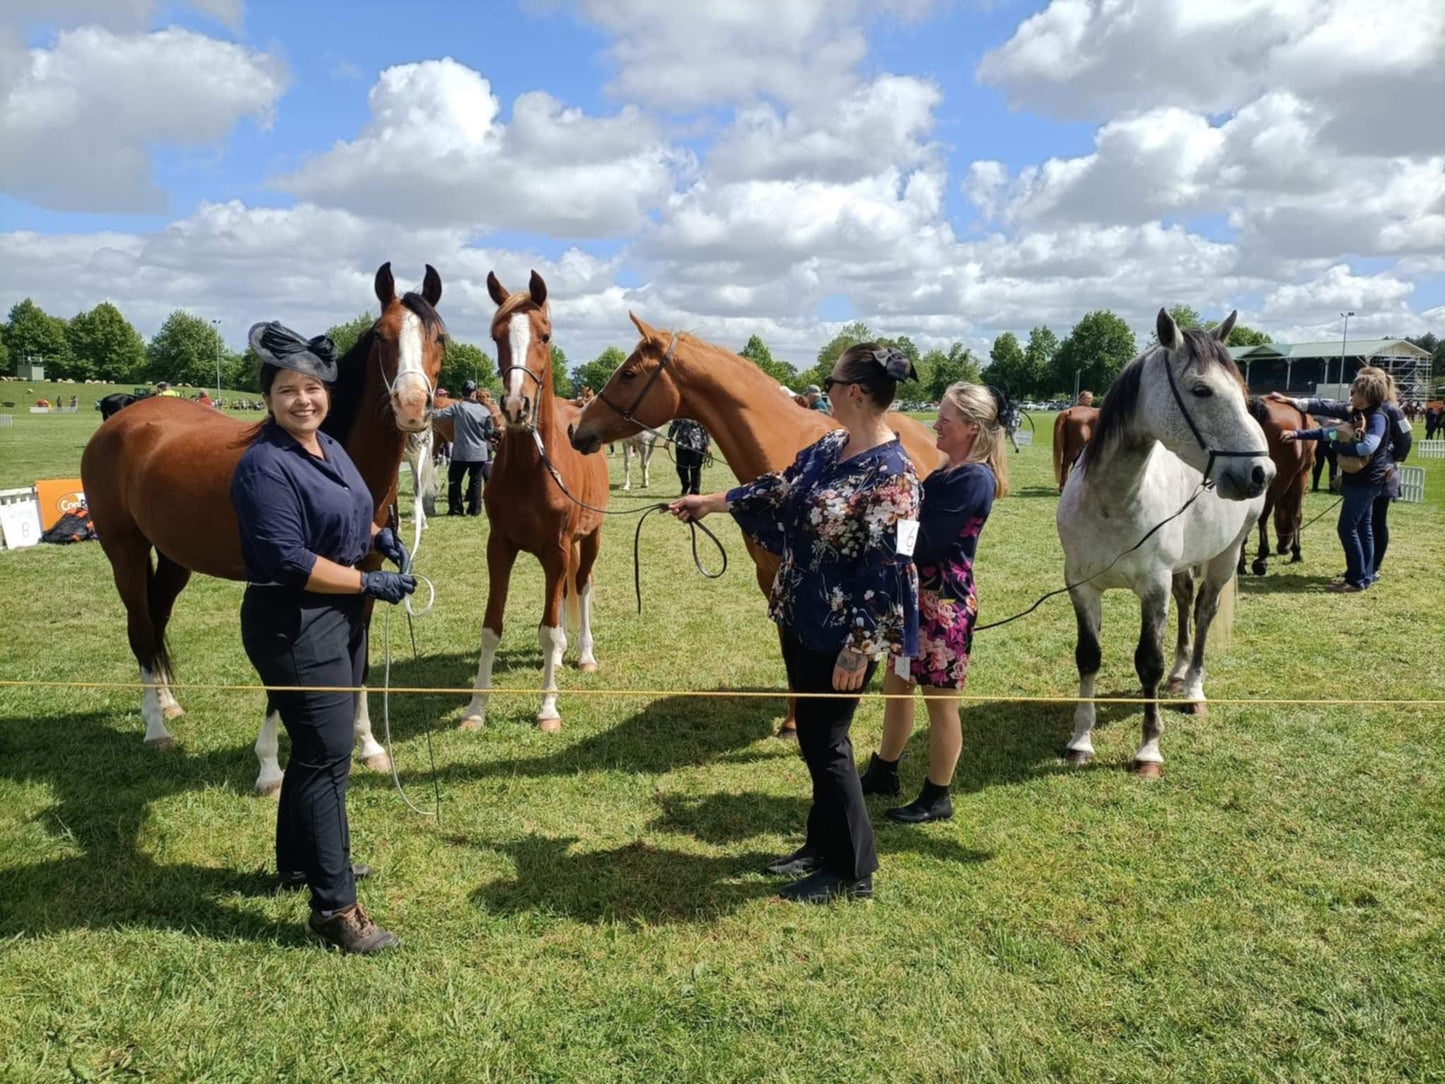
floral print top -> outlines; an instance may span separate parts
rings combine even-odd
[[[848,431],[836,428],[799,453],[792,466],[728,491],[729,510],[744,531],[781,560],[770,594],[770,616],[811,650],[828,655],[849,646],[877,661],[891,655],[911,658],[918,650],[917,572],[912,558],[898,553],[898,522],[918,519],[920,484],[910,459],[898,438],[839,462]]]

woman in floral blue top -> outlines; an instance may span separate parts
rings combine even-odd
[[[770,594],[770,614],[782,626],[784,658],[791,684],[797,693],[859,692],[868,684],[878,663],[912,659],[918,648],[917,574],[911,556],[921,491],[913,465],[884,417],[899,384],[914,373],[906,355],[865,342],[846,351],[825,383],[836,420],[843,425],[800,452],[791,467],[723,493],[684,497],[670,507],[682,520],[695,520],[715,511],[730,511],[744,531],[782,559]],[[813,803],[802,848],[768,866],[769,872],[805,876],[781,890],[783,898],[803,902],[870,896],[878,858],[848,735],[858,696],[802,697],[797,704],[798,741],[813,782]]]
[[[978,608],[973,569],[978,540],[995,498],[1008,493],[1008,468],[1003,442],[1006,433],[1000,421],[1001,398],[982,386],[959,381],[946,390],[934,427],[938,446],[947,459],[924,482],[919,538],[914,555],[920,571],[920,650],[912,661],[908,679],[890,671],[885,680],[885,693],[908,693],[914,683],[922,686],[930,722],[928,775],[916,801],[884,812],[890,819],[910,823],[949,819],[953,813],[949,789],[963,743],[958,694],[965,684]],[[861,780],[864,793],[899,794],[898,764],[913,728],[912,700],[888,700],[881,746]]]

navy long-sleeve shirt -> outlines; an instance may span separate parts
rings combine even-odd
[[[1374,456],[1364,469],[1354,473],[1345,473],[1342,485],[1372,485],[1381,483],[1394,465],[1387,439],[1390,421],[1383,406],[1365,412],[1366,434],[1353,443],[1336,441],[1331,436],[1334,426],[1295,430],[1297,439],[1331,442],[1331,448],[1337,454],[1356,457]],[[1294,400],[1294,404],[1302,411],[1321,417],[1350,418],[1356,413],[1347,401],[1311,398]]]
[[[955,599],[971,597],[973,592],[972,566],[980,533],[990,513],[997,484],[992,470],[984,463],[966,463],[957,468],[933,471],[923,482],[919,535],[913,558],[919,570],[921,588]]]
[[[243,456],[232,478],[231,499],[239,519],[241,548],[248,582],[304,588],[319,556],[345,566],[356,566],[371,549],[371,527],[374,511],[373,497],[342,445],[323,433],[316,434],[324,456],[312,456],[275,421],[269,421]]]

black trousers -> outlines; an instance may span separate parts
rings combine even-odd
[[[827,697],[808,697],[797,700],[797,738],[813,784],[813,803],[807,819],[806,845],[821,857],[824,868],[848,881],[870,876],[878,867],[874,838],[848,733],[859,699],[854,693]],[[831,692],[836,655],[813,653],[784,628],[782,637],[785,666],[795,692]],[[876,665],[868,664],[863,687],[871,681]]]
[[[702,467],[705,457],[705,453],[678,446],[674,451],[676,468],[682,487],[682,495],[695,494],[700,493]]]
[[[476,461],[461,461],[453,459],[449,464],[448,475],[448,510],[451,515],[463,515],[462,490],[463,479],[470,471],[470,479],[467,484],[465,513],[474,517],[481,513],[481,493],[484,480],[488,480],[490,473],[490,462]]]
[[[314,910],[337,910],[357,901],[351,866],[346,796],[354,738],[354,719],[358,694],[347,692],[276,692],[269,693],[269,709],[278,710],[292,745],[282,784],[276,828],[276,855],[278,871],[305,871]],[[246,590],[241,611],[242,637],[246,653],[265,685],[354,686],[362,683],[366,659],[367,631],[363,596],[321,595],[287,588],[251,586]]]
[[[1373,543],[1373,563],[1372,572],[1377,572],[1382,564],[1389,541],[1388,515],[1391,499],[1387,494],[1381,494],[1374,499],[1371,511]]]

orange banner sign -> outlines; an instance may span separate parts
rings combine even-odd
[[[39,501],[42,530],[47,530],[66,514],[75,510],[85,504],[81,478],[47,479],[37,480],[36,485]]]

